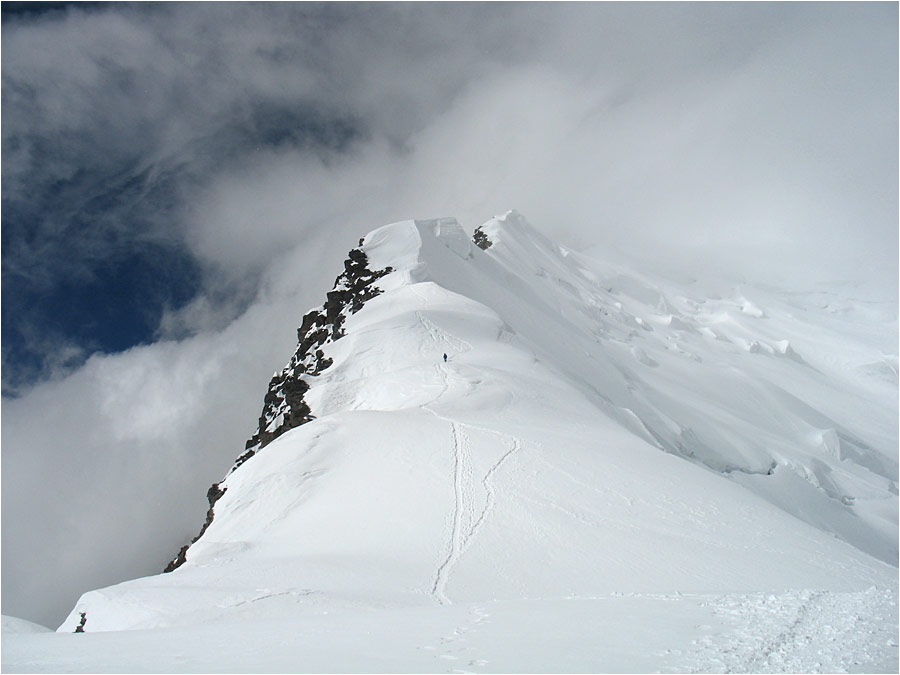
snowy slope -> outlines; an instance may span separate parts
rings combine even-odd
[[[15,617],[4,615],[2,617],[2,634],[11,634],[44,633],[52,631],[51,629],[36,623]]]
[[[128,582],[84,595],[56,635],[4,640],[4,668],[53,670],[68,659],[79,670],[176,670],[443,671],[835,670],[896,667],[897,443],[897,356],[883,336],[896,336],[896,316],[827,298],[745,287],[718,296],[565,251],[511,212],[481,227],[491,246],[482,251],[453,219],[399,222],[369,233],[346,268],[365,271],[339,277],[333,303],[305,322],[298,353],[272,381],[257,435],[215,492],[212,521],[173,572]],[[64,637],[85,612],[85,635]],[[162,656],[157,644],[177,645]]]

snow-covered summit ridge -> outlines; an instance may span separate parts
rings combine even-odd
[[[784,333],[773,333],[752,324],[774,323],[762,308],[740,293],[728,299],[696,299],[667,292],[645,277],[609,265],[601,266],[551,242],[513,210],[478,227],[490,243],[484,254],[454,218],[402,221],[373,230],[353,249],[324,306],[307,314],[298,333],[299,348],[282,372],[273,376],[258,430],[234,465],[235,469],[283,432],[319,417],[351,409],[399,409],[423,404],[429,390],[411,385],[396,388],[385,385],[398,375],[396,366],[423,367],[411,354],[421,352],[421,343],[407,345],[400,330],[390,330],[390,347],[380,346],[381,354],[400,352],[377,366],[360,357],[358,346],[364,327],[355,336],[350,317],[378,295],[385,294],[369,311],[414,314],[421,326],[429,326],[425,312],[442,303],[457,304],[470,319],[486,312],[499,324],[498,334],[522,348],[588,399],[600,413],[656,447],[724,474],[801,518],[823,527],[888,562],[896,557],[896,523],[890,512],[896,493],[897,467],[889,425],[880,429],[883,451],[807,402],[808,396],[834,384],[799,354]],[[896,357],[862,366],[861,371],[896,377]],[[427,328],[435,350],[457,356],[460,346],[447,337],[435,341],[436,329]],[[353,369],[359,362],[384,371],[380,380],[361,379]],[[222,490],[217,484],[210,490],[210,517]],[[494,345],[471,356],[484,362]],[[346,320],[351,340],[340,344]],[[346,396],[347,381],[353,382],[354,397]],[[782,305],[769,310],[786,319]],[[872,512],[860,522],[862,508]],[[748,396],[757,409],[747,409]]]
[[[84,611],[87,631],[147,628],[362,607],[402,607],[636,593],[737,593],[809,588],[851,592],[892,587],[897,572],[882,561],[896,561],[896,382],[878,330],[844,315],[820,316],[804,299],[746,287],[722,297],[696,297],[687,289],[611,263],[593,261],[554,244],[513,211],[480,226],[492,244],[483,251],[453,219],[405,221],[380,228],[364,236],[335,285],[337,302],[310,312],[332,321],[313,351],[316,364],[292,358],[284,370],[302,382],[306,419],[257,449],[216,486],[214,516],[177,571],[85,594],[61,630],[73,630]]]
[[[747,286],[734,288],[728,297],[704,297],[617,265],[590,260],[553,243],[513,210],[478,227],[491,243],[484,256],[471,245],[453,219],[401,223],[377,230],[366,238],[376,267],[392,262],[403,272],[386,283],[403,284],[431,281],[493,309],[510,332],[607,415],[657,447],[726,475],[803,519],[824,527],[876,556],[896,564],[897,416],[896,312],[881,332],[866,320],[876,308],[859,306],[863,322],[832,316],[841,298],[831,297],[827,313],[815,312],[822,296],[780,293]],[[438,243],[455,254],[444,263]]]

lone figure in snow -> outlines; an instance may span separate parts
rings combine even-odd
[[[446,352],[445,354],[444,352],[443,357],[444,362],[448,362],[447,361],[448,358]]]

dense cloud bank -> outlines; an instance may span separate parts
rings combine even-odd
[[[714,268],[797,286],[842,279],[865,283],[867,294],[897,297],[897,7],[890,4],[468,4],[154,4],[75,7],[3,17],[3,385],[21,397],[3,402],[3,611],[50,624],[62,617],[83,589],[159,570],[203,520],[205,488],[226,470],[254,423],[268,376],[288,357],[302,312],[321,301],[349,248],[370,228],[404,218],[455,215],[469,228],[513,206],[551,235],[573,246],[615,250],[648,264]]]

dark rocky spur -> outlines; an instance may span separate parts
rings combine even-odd
[[[483,250],[487,249],[491,246],[493,242],[489,239],[487,235],[480,226],[475,229],[473,236],[473,241],[477,246]]]
[[[359,247],[350,251],[344,263],[344,271],[336,278],[332,291],[327,293],[325,304],[305,315],[298,330],[298,346],[285,368],[270,379],[256,433],[245,443],[245,450],[236,460],[230,472],[234,471],[268,444],[286,432],[316,418],[304,397],[310,386],[308,379],[319,375],[333,364],[333,360],[326,357],[322,348],[344,336],[343,324],[347,317],[359,311],[365,303],[383,292],[374,282],[393,271],[390,266],[380,270],[369,270],[367,255]],[[214,504],[226,491],[214,482],[207,494],[209,505],[205,522],[200,532],[189,544],[184,546],[163,571],[172,572],[185,562],[188,548],[204,534],[214,518]]]
[[[298,347],[285,368],[270,381],[256,433],[247,441],[244,454],[239,458],[234,468],[285,432],[313,419],[312,411],[303,398],[310,386],[305,378],[315,377],[332,365],[332,360],[325,356],[321,347],[344,336],[343,324],[347,317],[359,311],[367,301],[377,296],[381,291],[374,282],[393,271],[391,267],[374,271],[369,269],[367,255],[359,248],[350,250],[343,271],[336,279],[332,291],[328,292],[323,306],[306,314],[298,330]]]

